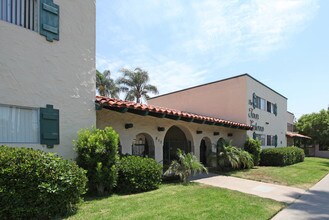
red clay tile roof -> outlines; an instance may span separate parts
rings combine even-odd
[[[312,139],[312,138],[307,136],[292,132],[288,132],[287,131],[286,136],[293,138],[296,137],[297,138]]]
[[[125,109],[129,112],[133,113],[137,113],[133,111],[136,110],[140,113],[141,112],[154,116],[152,113],[155,113],[159,115],[163,115],[167,118],[172,118],[172,116],[177,117],[174,119],[187,120],[197,122],[205,122],[205,124],[215,125],[234,128],[246,130],[252,130],[252,127],[248,125],[231,121],[201,115],[185,112],[178,110],[161,107],[150,105],[142,104],[129,101],[125,101],[117,99],[99,96],[96,96],[95,104],[100,106],[111,110],[120,109]]]

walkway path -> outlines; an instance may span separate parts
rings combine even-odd
[[[242,192],[266,198],[269,198],[280,202],[284,202],[289,204],[293,202],[306,191],[301,189],[291,187],[272,184],[249,180],[234,177],[218,175],[211,174],[207,175],[198,176],[192,181],[196,182],[201,183],[217,187],[225,188]]]
[[[280,220],[284,219],[295,220],[304,220],[302,219],[312,220],[329,219],[329,174],[319,182],[312,187],[303,195],[292,204],[288,207],[277,214],[272,220]]]

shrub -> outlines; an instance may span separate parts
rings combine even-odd
[[[53,154],[31,149],[0,146],[0,219],[47,219],[70,213],[75,211],[79,202],[81,201],[81,195],[86,192],[86,185],[87,179],[84,170],[78,167],[74,162],[65,160]]]
[[[77,164],[81,167],[87,170],[87,176],[89,180],[89,189],[90,193],[95,193],[96,191],[98,195],[102,195],[111,193],[116,184],[117,180],[117,170],[116,165],[118,157],[118,144],[119,136],[110,126],[102,130],[94,128],[90,129],[84,129],[78,132],[78,139],[74,141],[74,145],[78,155],[77,160]]]
[[[230,142],[226,142],[226,141],[221,140],[216,144],[221,147],[217,147],[218,153],[217,151],[218,157],[218,165],[221,170],[230,169],[249,169],[253,167],[254,165],[252,155],[251,155],[247,152],[239,148],[232,146]]]
[[[252,155],[253,161],[255,166],[258,166],[260,161],[261,146],[261,142],[258,140],[259,139],[255,140],[249,137],[244,146],[244,150],[248,152]]]
[[[155,160],[151,158],[147,158],[136,156],[123,156],[120,160],[118,164],[118,183],[117,188],[118,192],[123,193],[135,193],[147,191],[157,189],[161,183],[162,175],[162,166],[155,161]]]
[[[303,149],[302,149],[295,147],[285,147],[281,148],[271,148],[262,150],[261,155],[261,165],[264,166],[284,166],[293,164],[304,161],[305,154],[304,153]]]
[[[167,176],[174,174],[174,175],[179,176],[181,181],[188,184],[189,178],[192,174],[194,175],[199,172],[206,171],[204,172],[208,173],[208,171],[206,167],[196,158],[196,156],[190,153],[186,154],[179,149],[178,149],[177,153],[178,161],[174,160],[171,164],[167,171],[163,174]]]

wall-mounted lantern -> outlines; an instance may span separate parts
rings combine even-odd
[[[159,132],[161,132],[165,131],[165,128],[163,127],[159,127],[157,128]]]
[[[200,130],[197,130],[196,133],[198,134],[202,134],[204,132]]]
[[[126,123],[125,125],[125,129],[128,129],[133,128],[133,124],[131,123]]]
[[[217,136],[221,133],[217,132],[214,132],[213,135],[215,136]]]
[[[228,137],[232,137],[233,135],[233,133],[228,133]]]

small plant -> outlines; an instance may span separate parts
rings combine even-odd
[[[118,192],[123,193],[136,193],[148,191],[156,189],[160,186],[162,178],[162,166],[155,161],[155,159],[136,156],[123,156],[120,160],[118,164],[118,181],[117,188]]]
[[[254,165],[257,166],[258,166],[260,161],[261,147],[261,141],[260,141],[257,139],[255,140],[249,137],[244,146],[244,150],[248,152],[252,155]]]
[[[197,159],[195,155],[188,153],[186,154],[179,149],[178,150],[177,152],[178,160],[173,160],[168,170],[163,174],[168,176],[173,174],[179,176],[181,181],[186,184],[187,182],[188,184],[189,178],[190,176],[200,172],[200,173],[204,171],[204,172],[208,173],[208,171],[206,167]]]
[[[217,144],[217,155],[218,165],[221,170],[230,169],[249,169],[253,167],[254,165],[252,155],[251,155],[247,152],[239,148],[232,146],[231,143],[224,140],[219,140]]]
[[[116,165],[118,157],[118,144],[119,136],[111,127],[107,127],[103,130],[97,129],[96,128],[80,130],[78,134],[78,139],[74,143],[75,149],[78,155],[77,160],[77,164],[81,167],[88,171],[87,176],[89,180],[89,191],[92,193],[97,192],[98,195],[103,195],[112,193],[113,189],[116,185],[117,181],[117,169]]]
[[[86,186],[87,180],[85,171],[77,166],[74,162],[63,159],[53,154],[31,149],[0,146],[0,219],[45,219],[56,218],[76,211],[78,203],[82,200],[81,197],[86,191]]]

